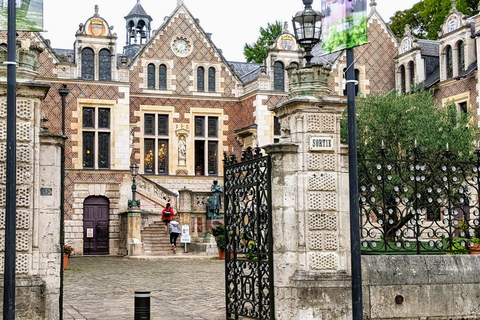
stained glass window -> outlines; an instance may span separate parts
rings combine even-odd
[[[215,69],[212,67],[210,67],[208,71],[208,86],[209,92],[214,92],[216,91],[215,84],[216,80],[215,73]]]
[[[95,132],[83,132],[83,166],[84,168],[93,169],[94,167],[94,151],[95,147],[94,146]]]
[[[145,156],[144,161],[144,171],[147,175],[148,173],[152,174],[154,173],[155,163],[155,153],[154,155],[155,150],[154,139],[145,139],[144,144],[144,152]]]
[[[144,130],[146,135],[153,135],[155,134],[154,130],[155,122],[155,115],[151,114],[145,114],[145,126]]]
[[[218,117],[208,117],[208,137],[218,137]]]
[[[208,144],[208,173],[212,175],[216,175],[218,174],[217,161],[218,163],[217,158],[218,142],[214,141],[209,141]]]
[[[99,132],[98,137],[98,168],[103,169],[108,169],[109,167],[110,159],[109,154],[110,156],[110,133],[108,132]]]
[[[447,79],[453,77],[453,67],[452,54],[452,50],[451,46],[447,46],[445,50],[446,54],[446,71]]]
[[[197,91],[199,92],[203,92],[204,90],[204,82],[205,72],[203,67],[198,67],[197,70]]]
[[[99,80],[102,81],[111,81],[111,54],[109,50],[107,49],[101,49],[99,53]]]
[[[82,79],[89,80],[94,80],[94,51],[90,48],[84,48],[81,55],[82,61]]]
[[[94,128],[95,126],[95,109],[93,108],[83,108],[83,127],[86,128]]]
[[[282,62],[278,61],[274,63],[274,91],[284,91],[285,89],[285,75],[284,66]]]
[[[464,42],[462,41],[460,41],[457,46],[458,50],[458,72],[459,74],[463,71],[465,70],[465,59],[464,46]]]
[[[158,115],[158,135],[168,135],[168,115]]]
[[[161,174],[167,174],[168,172],[168,140],[158,140],[158,173]]]
[[[163,63],[159,68],[159,89],[162,90],[166,90],[167,88],[167,69],[165,65]]]
[[[107,129],[110,128],[110,109],[108,108],[99,108],[98,113],[98,127],[101,128]]]
[[[148,88],[150,89],[154,89],[155,87],[155,67],[153,64],[149,64],[147,68],[148,69],[147,71],[148,75],[147,76]]]
[[[198,137],[204,137],[205,135],[205,118],[203,117],[196,116],[195,119],[195,136]]]

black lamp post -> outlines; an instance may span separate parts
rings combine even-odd
[[[305,58],[307,62],[305,67],[312,67],[310,62],[313,57],[311,53],[312,48],[318,43],[320,42],[320,38],[322,33],[322,18],[323,16],[321,12],[312,9],[313,0],[302,0],[305,7],[303,11],[299,11],[292,19],[295,36],[300,46],[304,48],[306,52],[305,54]]]
[[[134,162],[130,167],[130,172],[133,179],[132,180],[132,200],[129,200],[128,202],[128,206],[129,208],[136,207],[140,207],[140,200],[136,200],[136,186],[135,181],[136,177],[138,174],[139,167],[137,163]]]

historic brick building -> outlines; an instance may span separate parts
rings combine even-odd
[[[42,104],[42,111],[48,119],[46,125],[51,133],[61,134],[62,104],[58,89],[65,87],[71,92],[66,96],[65,115],[66,140],[65,221],[66,242],[76,248],[75,254],[126,254],[122,217],[128,209],[132,179],[129,168],[132,163],[138,163],[137,192],[143,212],[143,229],[156,222],[167,201],[171,201],[180,213],[181,223],[189,224],[194,240],[202,241],[207,221],[205,206],[213,179],[223,177],[223,151],[238,153],[247,146],[262,146],[281,141],[281,127],[270,108],[288,100],[288,68],[301,64],[302,53],[286,23],[283,33],[271,48],[264,64],[228,62],[198,21],[181,0],[176,8],[154,31],[152,27],[154,19],[137,2],[126,17],[127,36],[123,52],[117,52],[117,35],[99,13],[99,8],[76,30],[74,49],[55,49],[38,33],[19,32],[18,38],[24,47],[32,45],[40,48],[37,80],[51,86]],[[457,12],[454,5],[438,42],[414,39],[407,28],[404,39],[397,39],[376,10],[376,2],[372,0],[368,23],[368,44],[355,48],[355,71],[359,95],[381,94],[393,90],[408,91],[414,84],[432,88],[439,102],[455,101],[461,111],[469,110],[478,114],[477,53],[480,49],[476,37],[480,17],[467,18]],[[314,47],[315,57],[312,62],[328,65],[331,69],[329,84],[334,95],[343,96],[343,76],[346,65],[346,52],[324,54]],[[188,194],[188,205],[181,199]]]

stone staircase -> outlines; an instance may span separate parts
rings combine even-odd
[[[142,231],[142,241],[144,248],[144,254],[149,256],[173,255],[172,249],[169,240],[169,236],[165,232],[165,227],[163,221],[155,221],[154,223],[147,225]],[[180,242],[180,235],[177,241],[177,247],[176,254],[180,256],[184,252],[182,244]]]

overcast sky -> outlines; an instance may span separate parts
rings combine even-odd
[[[184,0],[185,4],[194,17],[198,18],[204,31],[212,34],[212,39],[217,47],[223,50],[223,54],[228,61],[245,61],[243,54],[243,47],[245,43],[254,43],[259,35],[259,28],[277,20],[289,22],[289,29],[292,33],[291,20],[295,13],[304,9],[302,0],[243,0],[239,1],[229,0]],[[44,28],[47,32],[43,33],[44,37],[51,40],[52,48],[72,49],[78,25],[84,22],[94,14],[94,6],[98,3],[100,16],[105,19],[118,35],[117,52],[121,54],[125,41],[125,17],[135,5],[137,0],[84,0],[80,1],[68,0],[44,0]],[[152,25],[153,30],[157,29],[161,24],[164,18],[173,12],[177,4],[177,0],[141,0],[141,4],[148,14],[153,18]],[[411,8],[418,0],[376,0],[378,10],[386,22],[396,11]],[[320,11],[320,0],[314,0],[313,8]]]

